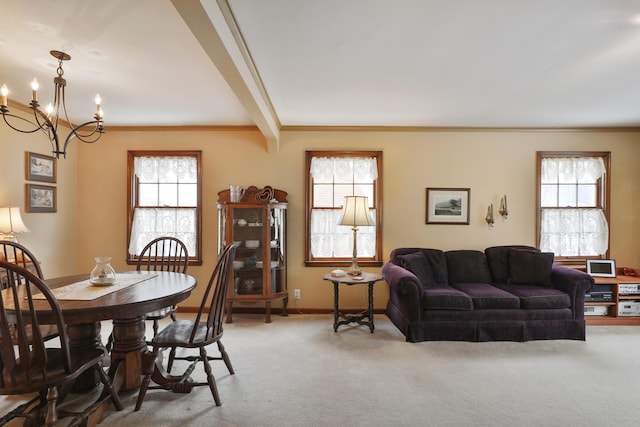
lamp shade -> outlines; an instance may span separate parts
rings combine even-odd
[[[345,204],[343,208],[342,214],[337,225],[354,226],[371,226],[375,225],[374,221],[370,213],[368,203],[368,198],[364,196],[347,196],[345,199]]]
[[[2,207],[0,210],[0,233],[8,234],[29,232],[29,229],[25,225],[21,217],[20,211],[20,207]]]

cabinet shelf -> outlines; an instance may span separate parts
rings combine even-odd
[[[585,302],[585,307],[602,306],[607,307],[607,315],[585,315],[586,325],[640,325],[640,315],[630,315],[620,314],[620,307],[624,302],[633,301],[640,301],[640,295],[624,294],[619,294],[619,286],[623,284],[635,284],[640,283],[640,269],[633,269],[636,275],[632,276],[624,275],[622,268],[617,269],[617,277],[613,278],[594,277],[596,285],[611,285],[613,297],[613,301],[599,302]]]
[[[231,324],[233,304],[245,302],[264,302],[266,307],[266,323],[271,323],[271,302],[275,300],[283,300],[282,315],[287,315],[288,293],[287,287],[286,240],[287,207],[286,192],[268,187],[261,189],[252,186],[246,189],[240,202],[230,202],[230,190],[224,190],[218,193],[218,238],[220,251],[229,241],[237,245],[235,261],[240,267],[236,266],[230,278],[227,294],[226,313],[226,322]]]

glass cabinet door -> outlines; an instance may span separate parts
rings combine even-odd
[[[232,221],[232,240],[237,249],[234,264],[234,295],[262,295],[264,288],[263,284],[264,252],[265,244],[263,236],[265,211],[264,207],[231,207]]]
[[[269,211],[270,221],[270,233],[271,237],[270,246],[270,255],[271,293],[275,294],[283,292],[287,292],[286,256],[286,205],[276,205]]]

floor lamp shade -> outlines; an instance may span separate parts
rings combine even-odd
[[[360,275],[362,271],[357,262],[357,232],[358,226],[373,226],[375,223],[370,213],[368,203],[367,197],[361,196],[346,196],[342,214],[337,225],[351,226],[353,230],[353,252],[352,263],[347,272],[351,275]]]
[[[17,242],[17,239],[14,233],[22,233],[29,232],[29,230],[25,225],[21,217],[20,211],[20,207],[2,207],[0,210],[0,239],[5,240],[9,240]]]

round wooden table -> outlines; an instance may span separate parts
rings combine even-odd
[[[145,314],[180,302],[187,298],[198,283],[194,277],[181,273],[157,271],[155,276],[140,282],[92,300],[58,300],[63,313],[72,350],[80,351],[88,347],[102,346],[100,331],[102,320],[113,320],[113,349],[111,353],[110,376],[116,390],[135,390],[141,385],[142,359],[148,352],[145,337]],[[78,275],[46,280],[49,287],[53,289],[88,279],[88,275]],[[92,379],[88,379],[85,388],[93,387]],[[79,387],[84,387],[80,382]]]

